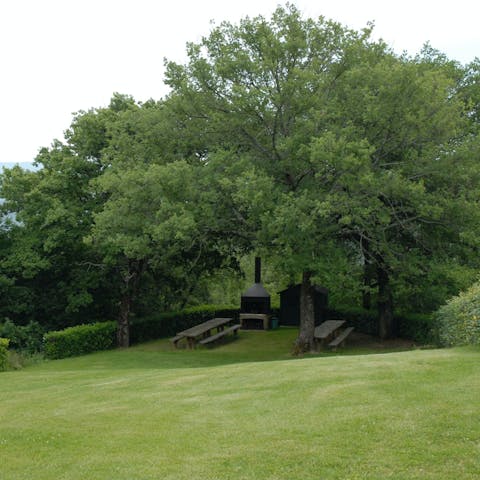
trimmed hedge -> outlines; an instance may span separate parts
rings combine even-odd
[[[8,361],[8,353],[9,339],[5,338],[0,338],[0,371],[2,371],[6,370]]]
[[[176,333],[199,324],[214,317],[229,317],[236,318],[238,314],[238,307],[231,306],[203,305],[202,306],[192,307],[179,311],[161,313],[140,318],[132,319],[130,327],[130,340],[131,344],[141,343],[146,341],[175,336]]]
[[[435,316],[438,339],[441,346],[469,345],[467,344],[480,345],[480,283],[477,283],[467,290],[452,298],[436,312]]]
[[[397,332],[399,337],[410,339],[420,344],[427,344],[434,343],[436,338],[434,330],[434,322],[432,314],[420,314],[411,313],[395,315],[395,320],[397,324]],[[341,307],[328,310],[328,318],[333,319],[346,319],[349,325],[354,327],[356,331],[370,335],[378,335],[378,312],[375,310],[366,310],[362,308]]]
[[[70,357],[90,353],[96,351],[114,348],[116,344],[116,336],[117,326],[116,322],[111,321],[92,324],[80,325],[72,327],[59,331],[51,331],[44,335],[44,353],[46,358],[55,359]]]

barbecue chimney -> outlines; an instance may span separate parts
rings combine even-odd
[[[255,258],[255,283],[245,292],[241,295],[241,308],[240,317],[243,328],[268,328],[268,320],[270,312],[270,295],[263,286],[261,282],[261,259],[258,257]]]

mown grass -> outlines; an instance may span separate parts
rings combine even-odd
[[[480,349],[418,350],[370,355],[327,355],[294,359],[288,356],[294,331],[281,329],[273,332],[240,332],[240,340],[212,349],[173,351],[167,341],[154,342],[125,350],[98,353],[84,357],[48,362],[19,371],[0,373],[0,479],[316,479],[477,479],[480,468],[480,424],[478,417],[480,390]]]

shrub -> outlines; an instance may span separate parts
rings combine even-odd
[[[43,346],[43,342],[44,328],[37,322],[32,321],[26,326],[15,325],[11,320],[7,319],[4,323],[0,324],[0,337],[4,337],[10,339],[10,348],[28,353],[29,354],[37,353],[41,351]]]
[[[64,330],[48,332],[44,337],[44,350],[46,358],[52,359],[56,359],[86,354],[96,351],[109,349],[114,347],[116,342],[116,330],[117,326],[116,322],[103,322],[93,324],[81,325],[70,327]]]
[[[466,291],[452,298],[435,313],[436,330],[439,343],[443,346],[449,346],[473,344],[480,345],[480,284],[479,282]]]
[[[423,345],[436,343],[436,338],[434,330],[434,322],[432,314],[424,314],[411,313],[407,314],[403,314],[398,317],[398,335],[403,338],[411,339],[417,343]]]
[[[22,327],[24,336],[24,342],[21,348],[21,350],[25,351],[30,354],[41,352],[43,349],[43,337],[46,332],[45,331],[44,327],[37,322],[31,320],[26,326]]]
[[[0,337],[7,338],[9,339],[9,344],[10,348],[16,349],[20,349],[20,347],[23,343],[23,332],[20,326],[18,326],[9,319],[0,324]]]
[[[2,371],[6,370],[7,366],[9,339],[5,338],[0,338],[0,371]]]

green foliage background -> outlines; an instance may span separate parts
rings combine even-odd
[[[331,305],[339,310],[377,309],[377,318],[432,312],[449,298],[478,281],[480,208],[479,61],[462,66],[427,44],[416,56],[396,55],[387,44],[372,39],[372,26],[356,32],[326,18],[306,19],[295,6],[279,7],[270,18],[252,17],[235,24],[221,22],[197,44],[188,44],[185,64],[166,61],[166,82],[171,90],[165,98],[142,103],[116,92],[108,106],[75,113],[64,138],[41,150],[36,158],[37,170],[5,169],[0,176],[0,274],[0,322],[10,319],[17,327],[38,324],[45,330],[59,329],[110,318],[123,322],[208,303],[236,305],[253,278],[253,256],[264,258],[264,281],[277,307],[279,291],[310,273],[313,282],[329,288]],[[402,332],[411,332],[415,321]]]

